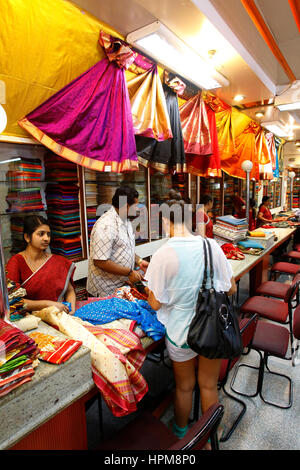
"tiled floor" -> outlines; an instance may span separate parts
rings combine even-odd
[[[238,426],[228,441],[220,443],[220,450],[300,450],[300,365],[295,367],[288,361],[271,358],[269,363],[271,370],[284,373],[293,379],[293,406],[288,409],[281,409],[265,404],[260,397],[250,398],[241,397],[230,390],[230,381],[235,369],[231,371],[226,387],[229,392],[244,401],[247,406],[247,410]],[[146,360],[142,368],[142,372],[149,385],[149,392],[140,403],[137,412],[124,418],[115,418],[103,403],[102,405],[104,432],[104,437],[110,437],[119,429],[124,426],[145,408],[153,405],[162,392],[173,388],[173,380],[172,371],[161,364],[157,364]],[[270,398],[282,402],[286,401],[287,386],[280,378],[272,376],[266,376],[264,387],[265,394]],[[97,404],[93,404],[87,412],[87,417],[89,448],[94,448],[100,440]],[[240,411],[240,405],[228,398],[220,391],[219,396],[220,402],[224,404],[225,411],[221,426],[225,430]],[[239,373],[235,386],[239,389],[245,387],[252,392],[255,388],[256,372],[250,369],[242,368]],[[240,283],[240,304],[248,295],[248,279],[246,275]],[[258,354],[253,350],[249,355],[245,356],[239,361],[254,365],[258,365]],[[169,422],[173,413],[171,405],[162,418],[165,423]]]

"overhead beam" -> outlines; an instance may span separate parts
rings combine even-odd
[[[241,0],[241,2],[255,26],[261,35],[275,57],[285,72],[289,79],[292,84],[295,80],[296,82],[296,78],[279,48],[271,32],[265,22],[256,5],[254,0]]]
[[[294,19],[297,25],[300,34],[300,0],[288,0],[294,17]]]
[[[272,94],[272,95],[276,95],[276,84],[265,71],[263,67],[260,65],[238,37],[233,31],[231,27],[227,24],[213,4],[211,0],[191,0],[202,13],[227,40],[249,66],[261,81]]]

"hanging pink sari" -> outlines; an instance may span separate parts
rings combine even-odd
[[[130,103],[125,78],[124,69],[129,67],[135,58],[135,54],[129,49],[116,44],[113,51],[109,50],[106,57],[54,95],[25,117],[19,121],[19,125],[25,129],[44,145],[59,155],[78,164],[94,170],[103,171],[121,172],[131,170],[138,170],[138,165]],[[99,44],[104,45],[100,35]]]
[[[62,256],[53,254],[47,258],[40,268],[33,273],[22,254],[19,253],[13,256],[8,262],[6,267],[8,279],[15,282],[25,288],[27,293],[26,298],[33,300],[42,300],[63,301],[69,283],[72,280],[75,269],[75,264],[71,262]]]

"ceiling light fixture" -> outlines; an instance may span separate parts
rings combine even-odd
[[[197,54],[192,48],[188,46],[172,32],[166,27],[158,21],[126,35],[126,41],[151,57],[163,66],[193,83],[200,88],[207,89],[214,89],[229,85],[229,81],[210,64]]]
[[[236,94],[238,95],[234,96],[233,100],[237,102],[239,102],[245,99],[245,96],[240,94]]]
[[[300,142],[298,139],[295,143],[296,146],[300,147]]]
[[[279,104],[275,106],[281,111],[288,111],[299,110],[300,108],[300,101],[297,102],[285,104]]]
[[[255,116],[259,118],[265,117],[264,116],[264,112],[263,111],[259,111],[255,113]]]
[[[271,121],[269,122],[262,122],[261,125],[271,132],[279,137],[287,137],[291,136],[290,130],[286,128],[286,126],[280,121]]]

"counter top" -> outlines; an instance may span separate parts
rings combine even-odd
[[[65,363],[57,365],[41,361],[35,369],[35,373],[31,381],[22,385],[9,393],[0,399],[0,449],[7,449],[11,447],[20,440],[91,390],[95,387],[92,375],[90,352],[88,348],[81,346]],[[31,331],[37,331],[65,338],[67,337],[49,325],[41,321],[36,329]]]
[[[293,234],[297,230],[294,228],[273,228],[268,230],[274,232],[277,239],[269,248],[263,250],[263,252],[259,255],[251,255],[245,254],[245,258],[242,260],[229,260],[232,267],[235,280],[238,280],[251,269],[262,260],[265,255],[270,254],[279,246]]]

